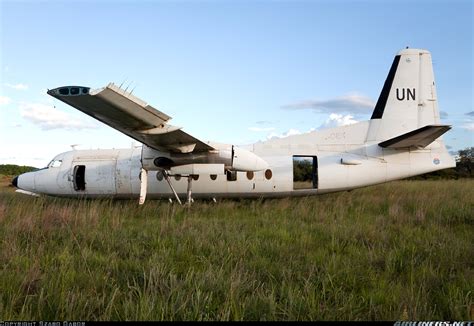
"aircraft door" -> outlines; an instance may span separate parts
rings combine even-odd
[[[300,189],[317,189],[319,180],[318,175],[318,163],[317,156],[313,156],[293,155],[293,189],[297,190]]]
[[[75,167],[74,165],[73,176],[73,186],[75,191],[84,191],[86,183],[85,182],[85,165],[76,165]]]
[[[115,173],[116,165],[116,160],[92,160],[90,161],[79,161],[73,162],[73,173],[72,184],[75,192],[82,192],[88,195],[116,195]]]

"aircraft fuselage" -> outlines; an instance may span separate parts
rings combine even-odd
[[[368,128],[368,122],[362,122],[353,125],[271,140],[250,145],[246,148],[260,157],[269,164],[265,170],[254,172],[230,172],[219,174],[202,174],[194,176],[192,183],[193,198],[214,197],[276,197],[312,195],[357,188],[412,176],[454,166],[455,162],[446,151],[441,139],[422,149],[406,150],[384,149],[376,143],[370,144],[361,139],[361,144],[346,144],[351,138],[353,143],[357,143],[357,135],[364,134],[363,130]],[[141,147],[124,149],[75,150],[56,155],[47,168],[20,175],[16,183],[19,188],[31,192],[57,196],[98,198],[102,197],[125,198],[137,198],[140,193],[140,178],[142,151]],[[173,198],[174,196],[161,171],[149,171],[147,198]],[[171,183],[180,197],[186,196],[188,182],[186,177],[176,174],[171,176]],[[308,162],[310,176],[304,182],[295,180],[296,166],[302,159]],[[318,141],[323,139],[326,143],[318,145]]]

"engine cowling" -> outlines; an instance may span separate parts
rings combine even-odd
[[[226,170],[243,171],[259,171],[265,169],[268,165],[262,158],[251,152],[233,145],[227,145],[215,150],[207,152],[191,153],[178,153],[162,152],[151,148],[144,145],[142,151],[142,165],[145,170],[152,170],[169,169],[177,166],[193,164],[223,164]]]
[[[232,170],[239,171],[257,171],[264,170],[268,165],[264,160],[255,154],[247,150],[234,146],[233,145],[232,152]]]

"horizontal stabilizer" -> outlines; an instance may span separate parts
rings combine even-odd
[[[392,148],[396,149],[401,148],[407,148],[412,147],[423,148],[429,145],[436,139],[446,132],[452,128],[448,125],[428,125],[401,135],[379,143],[379,146],[386,148]]]

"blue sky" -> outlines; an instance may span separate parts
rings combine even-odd
[[[131,146],[133,140],[45,94],[46,89],[66,85],[80,85],[99,88],[111,81],[135,89],[133,94],[173,117],[172,124],[184,127],[185,131],[200,139],[237,144],[247,144],[273,136],[302,132],[369,118],[395,54],[406,46],[428,49],[432,53],[440,110],[444,112],[443,122],[455,126],[444,138],[452,151],[474,145],[473,70],[473,6],[471,1],[397,1],[61,1],[0,1],[0,162],[43,166],[57,153],[70,150],[72,144],[79,144],[78,148],[118,148]],[[335,102],[348,104],[346,108],[312,110],[310,104]],[[295,110],[290,107],[301,107],[306,103],[306,108]]]

